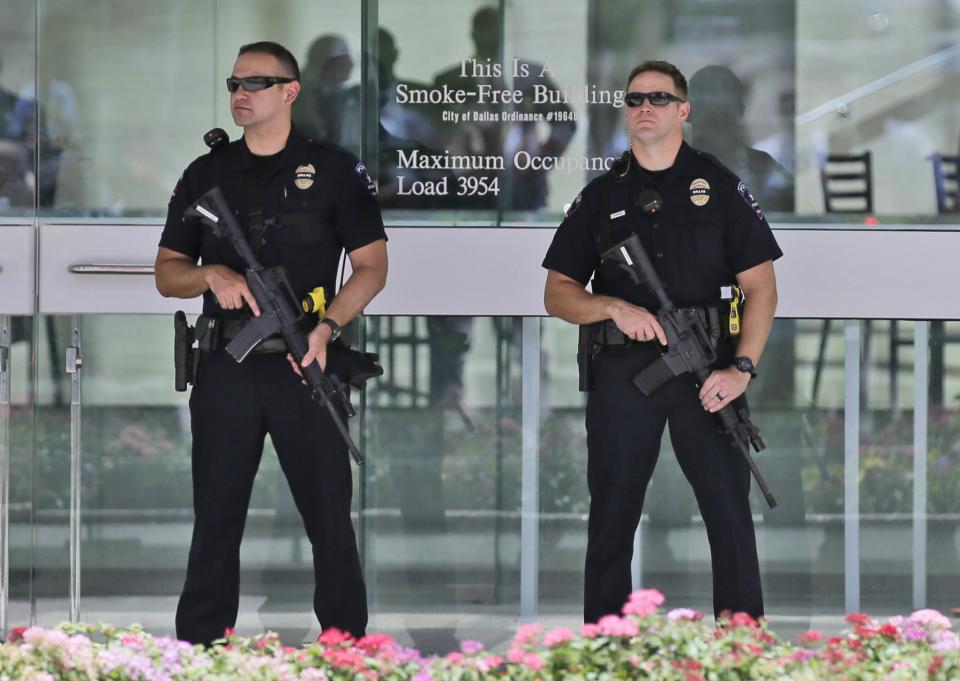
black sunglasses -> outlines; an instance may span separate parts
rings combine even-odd
[[[648,99],[651,105],[657,107],[664,107],[673,102],[683,102],[686,101],[668,92],[660,91],[647,93],[643,92],[630,92],[625,95],[624,101],[628,107],[638,107],[642,105],[644,101]]]
[[[280,84],[293,82],[295,78],[268,76],[253,76],[241,78],[231,76],[226,79],[227,88],[230,93],[234,93],[241,87],[247,92],[261,91],[276,84]]]

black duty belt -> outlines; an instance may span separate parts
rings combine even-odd
[[[723,302],[707,305],[685,306],[678,309],[682,311],[691,310],[699,316],[715,346],[720,339],[730,338],[728,319],[729,311],[729,303]],[[624,334],[617,326],[613,320],[608,319],[590,325],[592,333],[592,343],[596,346],[611,348],[626,348],[638,343]]]

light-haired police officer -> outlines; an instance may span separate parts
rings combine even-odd
[[[628,340],[600,348],[592,362],[592,381],[586,412],[590,506],[586,562],[584,619],[589,622],[620,610],[631,590],[631,558],[646,489],[659,454],[662,433],[667,424],[679,463],[693,489],[706,527],[712,555],[714,612],[743,611],[755,616],[763,615],[763,599],[749,497],[750,474],[742,455],[719,429],[714,413],[735,399],[740,401],[755,371],[772,324],[777,298],[773,262],[782,254],[761,211],[743,183],[715,159],[686,145],[681,128],[690,111],[685,78],[674,65],[657,60],[638,65],[629,75],[625,114],[631,147],[610,171],[590,183],[577,197],[557,231],[542,265],[548,270],[544,302],[549,313],[579,326],[594,324]],[[715,368],[699,390],[690,374],[675,377],[647,397],[631,381],[638,372],[658,359],[666,337],[656,317],[657,300],[652,291],[638,285],[614,263],[601,262],[601,254],[633,233],[638,235],[675,305],[700,307],[706,317],[721,303],[721,287],[738,284],[746,296],[740,336],[719,338]],[[642,191],[654,189],[663,203],[655,214],[645,211],[639,200]],[[592,277],[592,293],[585,290]]]

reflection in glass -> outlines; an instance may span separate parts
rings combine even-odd
[[[458,638],[475,638],[493,646],[509,637],[513,618],[519,610],[520,396],[520,320],[508,318],[390,317],[367,319],[368,349],[378,353],[387,373],[370,388],[367,401],[368,449],[365,483],[366,571],[374,618],[370,628],[390,632],[424,650],[444,653],[458,648]],[[481,614],[485,622],[464,633],[460,626]]]
[[[730,68],[719,65],[710,65],[699,70],[689,78],[689,98],[691,109],[688,121],[692,128],[692,144],[696,148],[716,156],[745,183],[766,211],[793,212],[793,179],[791,174],[768,153],[750,146],[748,132],[743,124],[748,92],[740,79]]]
[[[23,116],[28,113],[27,96],[34,84],[35,72],[35,9],[33,0],[9,0],[0,5],[0,26],[4,27],[4,38],[0,45],[0,216],[16,216],[31,217],[34,212],[37,185],[36,168],[37,131],[31,121],[24,121]]]

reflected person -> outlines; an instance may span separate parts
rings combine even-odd
[[[315,587],[313,605],[320,624],[363,636],[367,622],[366,592],[351,516],[352,476],[347,448],[327,411],[311,398],[311,391],[290,368],[283,343],[264,341],[239,365],[224,348],[259,310],[242,273],[247,268],[231,246],[183,212],[201,196],[218,185],[250,236],[251,246],[265,267],[283,266],[297,297],[319,286],[334,292],[339,260],[345,250],[353,271],[310,332],[303,367],[314,361],[326,368],[328,343],[336,340],[342,327],[356,317],[384,285],[387,269],[385,234],[372,180],[355,157],[336,146],[304,136],[291,122],[291,108],[300,93],[300,73],[296,60],[285,47],[269,41],[242,46],[227,84],[233,121],[245,131],[241,140],[217,145],[186,168],[171,198],[155,264],[157,290],[166,297],[191,298],[203,294],[203,314],[216,319],[221,332],[214,348],[202,355],[198,379],[190,395],[193,489],[195,520],[184,587],[175,619],[178,638],[207,645],[235,624],[239,608],[240,548],[249,502],[266,435],[270,436],[312,546]]]
[[[32,175],[31,170],[33,166],[33,145],[24,140],[22,133],[18,132],[13,125],[17,96],[12,92],[0,87],[0,209],[15,207],[27,207],[33,205]],[[2,75],[2,62],[0,62],[0,75]]]
[[[501,65],[500,12],[494,7],[485,7],[475,13],[472,20],[471,37],[475,46],[475,55],[436,75],[434,88],[473,92],[481,85],[490,86],[494,91],[519,90],[522,94],[522,102],[510,105],[519,114],[541,114],[549,129],[549,136],[544,140],[535,120],[507,124],[499,121],[472,121],[457,128],[462,137],[461,152],[479,156],[502,155],[505,167],[511,170],[501,176],[510,181],[508,207],[521,210],[533,210],[545,207],[548,194],[547,171],[531,167],[514,168],[514,158],[516,153],[535,158],[561,156],[569,144],[576,130],[570,106],[565,102],[544,64],[521,58]],[[468,104],[453,108],[460,113],[503,114],[510,112],[508,105],[493,103],[478,104],[476,98],[470,98]],[[493,176],[497,171],[471,171],[477,175]],[[551,97],[560,99],[560,103],[550,103]]]
[[[359,155],[361,127],[360,88],[346,86],[354,67],[348,44],[341,35],[327,34],[318,37],[311,43],[302,73],[302,92],[293,105],[293,122],[304,134],[340,145],[355,155]]]
[[[631,591],[631,559],[646,490],[659,455],[662,434],[667,424],[679,465],[694,491],[706,528],[712,559],[714,613],[743,611],[757,618],[764,613],[758,556],[749,499],[750,471],[739,451],[719,428],[716,412],[735,401],[745,407],[744,391],[756,371],[773,319],[777,299],[773,261],[782,254],[757,202],[737,176],[713,158],[685,144],[681,130],[691,111],[685,77],[672,63],[649,60],[635,67],[628,76],[625,115],[631,146],[608,172],[593,181],[576,197],[554,237],[543,262],[547,272],[544,300],[547,313],[585,327],[598,351],[582,358],[593,376],[587,397],[586,418],[590,504],[585,572],[584,619],[589,622],[620,611]],[[699,386],[690,373],[673,377],[647,397],[633,382],[635,375],[658,360],[667,337],[655,313],[660,305],[652,290],[635,282],[616,263],[601,262],[600,255],[631,235],[638,235],[675,305],[696,310],[709,326],[717,354],[710,376]],[[730,306],[721,300],[721,287],[738,284],[747,296],[739,335],[731,335],[727,322]],[[661,203],[658,212],[644,211],[639,197],[656,193]],[[592,293],[584,290],[592,278]]]
[[[711,65],[697,71],[689,80],[689,95],[691,106],[689,121],[692,131],[692,144],[698,149],[714,155],[744,181],[767,211],[790,212],[794,210],[794,177],[768,153],[750,146],[748,133],[744,125],[746,95],[743,83],[730,68],[720,65]]]

